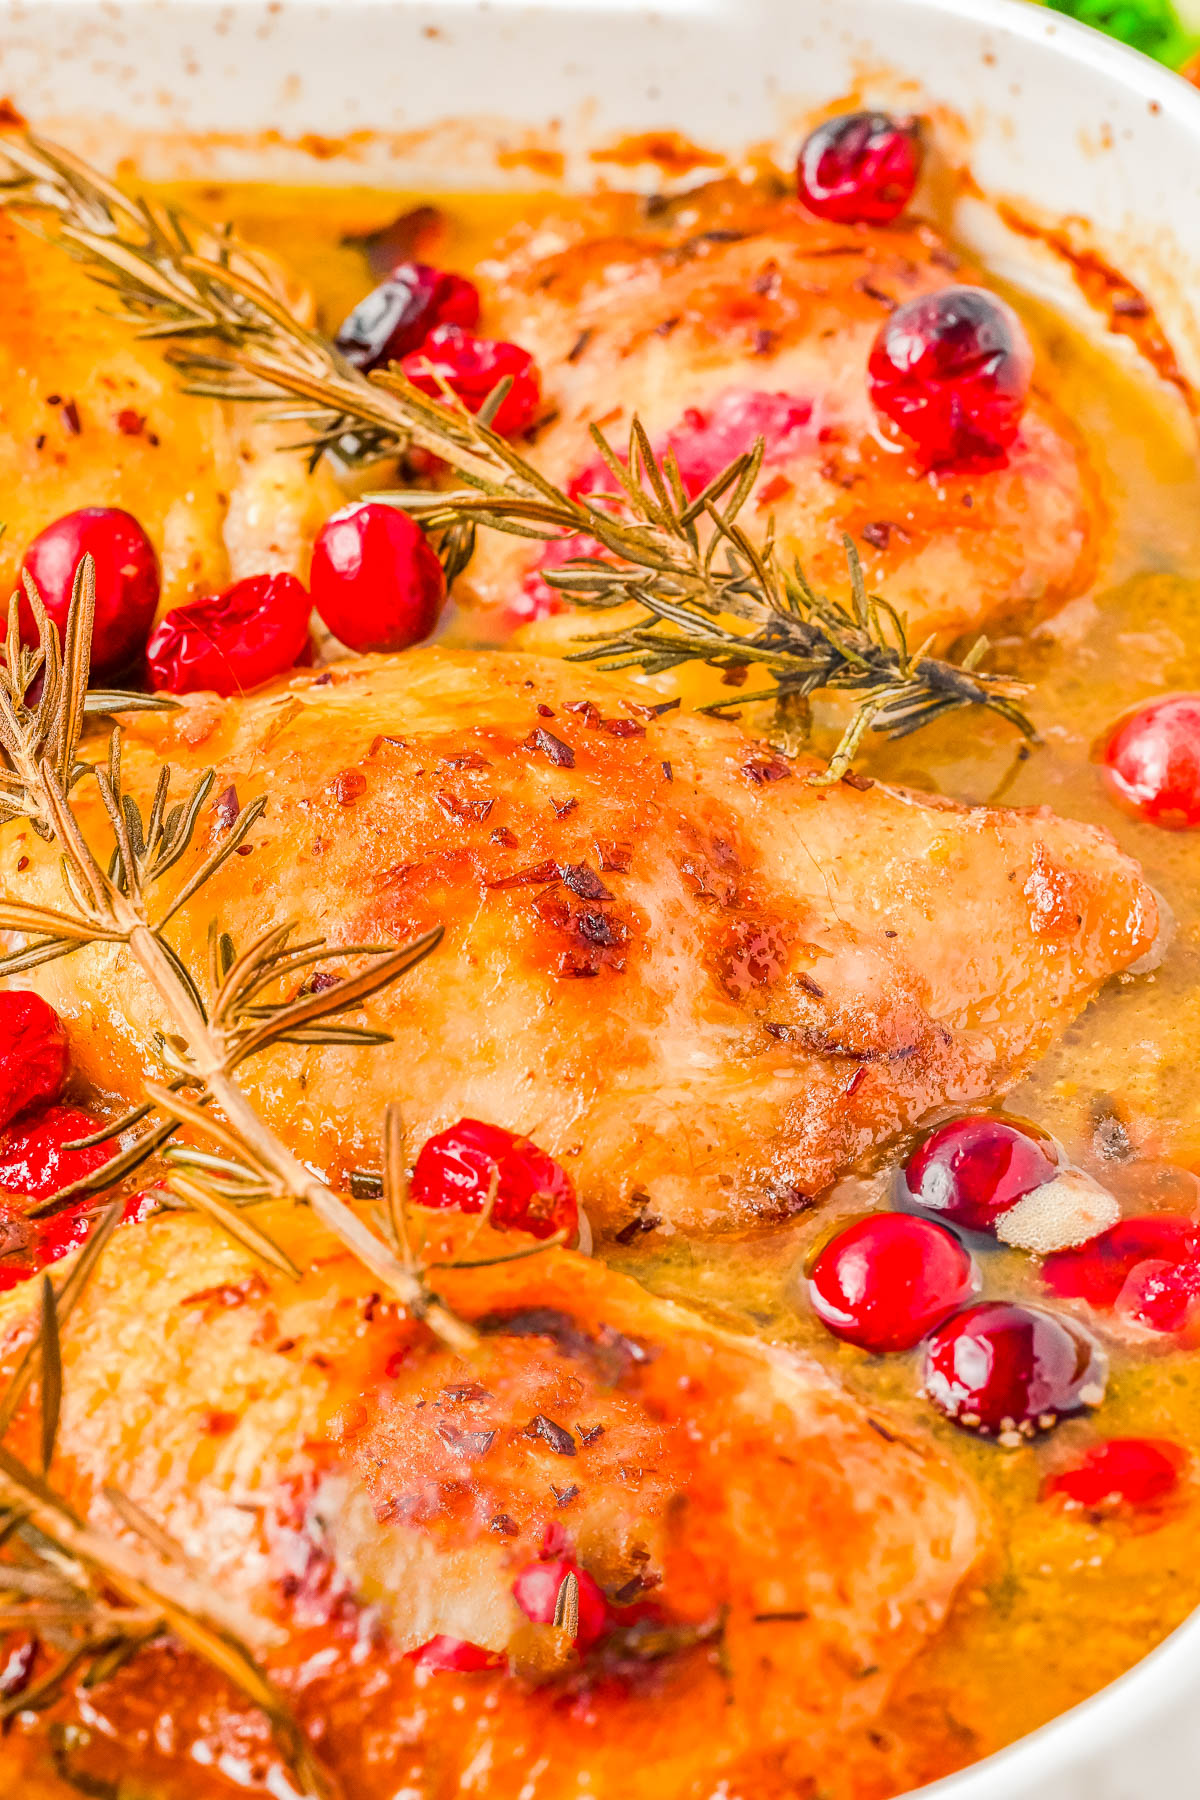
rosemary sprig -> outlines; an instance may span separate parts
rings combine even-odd
[[[774,682],[764,693],[717,702],[709,711],[772,698],[803,714],[809,697],[822,688],[856,694],[859,702],[823,780],[844,774],[868,729],[893,737],[910,733],[951,710],[973,705],[995,712],[1031,738],[1034,730],[1019,705],[1027,685],[981,669],[984,638],[957,664],[908,645],[902,620],[883,599],[867,594],[853,547],[847,544],[852,597],[846,602],[816,594],[795,562],[785,568],[775,552],[772,525],[758,544],[738,521],[761,468],[762,445],[736,459],[697,496],[687,496],[673,454],[658,459],[636,418],[624,460],[594,427],[594,442],[613,485],[604,493],[568,496],[490,427],[504,383],[478,416],[420,392],[393,367],[364,379],[326,339],[297,323],[273,266],[223,228],[200,225],[158,202],[132,199],[78,159],[28,136],[2,144],[13,174],[0,185],[0,204],[49,217],[40,228],[114,295],[118,316],[162,342],[190,393],[259,403],[274,417],[303,423],[314,458],[352,438],[363,457],[386,455],[414,444],[446,460],[461,486],[451,491],[379,495],[415,514],[437,535],[452,575],[469,561],[478,527],[546,541],[582,534],[604,551],[542,572],[579,606],[607,610],[638,603],[642,618],[593,635],[575,655],[609,669],[636,667],[655,675],[696,661],[726,668],[755,664]]]
[[[317,1761],[285,1698],[263,1670],[257,1654],[279,1640],[280,1628],[214,1591],[176,1543],[118,1489],[107,1488],[104,1495],[128,1533],[116,1539],[84,1521],[50,1482],[62,1395],[61,1339],[122,1211],[120,1202],[108,1208],[60,1285],[43,1276],[39,1328],[0,1396],[0,1635],[24,1631],[39,1644],[50,1665],[36,1680],[0,1700],[0,1725],[17,1712],[49,1709],[75,1681],[86,1688],[99,1684],[148,1644],[169,1634],[220,1672],[268,1718],[278,1747],[307,1800],[336,1800],[339,1789]],[[31,1383],[40,1388],[41,1471],[36,1471],[4,1442]]]
[[[101,942],[121,945],[158,993],[168,1025],[158,1045],[166,1080],[146,1083],[146,1101],[96,1137],[113,1137],[146,1120],[149,1128],[89,1177],[41,1203],[37,1212],[55,1212],[83,1193],[108,1187],[165,1147],[183,1125],[220,1146],[227,1162],[182,1145],[169,1146],[170,1188],[179,1201],[205,1209],[253,1252],[294,1273],[290,1257],[237,1211],[244,1199],[287,1198],[306,1203],[406,1307],[423,1317],[454,1349],[470,1350],[475,1334],[436,1301],[419,1271],[409,1265],[264,1125],[237,1084],[236,1071],[247,1059],[277,1042],[357,1044],[379,1042],[380,1035],[347,1023],[340,1016],[398,978],[438,944],[437,928],[399,947],[358,946],[331,950],[321,939],[293,945],[290,926],[271,930],[239,955],[229,937],[212,927],[207,992],[179,958],[166,935],[170,921],[234,853],[266,805],[261,799],[245,807],[215,850],[197,865],[170,901],[158,901],[158,885],[188,854],[214,775],[208,771],[172,804],[170,770],[163,769],[147,813],[122,785],[120,728],[113,729],[105,762],[91,765],[78,755],[94,616],[94,570],[88,557],[81,562],[62,655],[44,608],[36,607],[46,669],[58,670],[55,705],[32,712],[25,702],[25,674],[37,659],[23,645],[16,603],[9,607],[7,666],[0,668],[0,717],[9,727],[4,791],[8,816],[29,816],[60,846],[63,904],[55,908],[0,900],[0,929],[24,933],[32,942],[0,959],[0,977]],[[272,986],[334,955],[360,958],[367,966],[331,988],[289,999],[271,997]],[[81,829],[68,791],[84,779],[95,781],[111,835],[108,860],[102,865]]]

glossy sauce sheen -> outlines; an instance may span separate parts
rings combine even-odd
[[[985,718],[954,718],[867,759],[867,772],[961,799],[1041,806],[1109,828],[1169,901],[1177,926],[1162,964],[1151,976],[1118,978],[1010,1097],[1009,1108],[1049,1129],[1134,1210],[1195,1210],[1200,1193],[1200,1097],[1195,1080],[1195,1045],[1200,1034],[1200,837],[1134,824],[1113,809],[1090,757],[1091,745],[1127,704],[1200,678],[1200,516],[1200,488],[1194,452],[1147,382],[1123,371],[1046,314],[1033,315],[1055,373],[1055,401],[1078,425],[1097,465],[1111,519],[1092,589],[1029,639],[1001,642],[998,660],[1037,681],[1033,710],[1044,744],[1023,758],[1011,733]],[[825,1334],[803,1299],[805,1265],[837,1221],[874,1203],[881,1183],[852,1180],[822,1210],[743,1241],[659,1246],[653,1233],[609,1257],[658,1293],[694,1306],[717,1324],[809,1349],[854,1390],[931,1431],[980,1484],[999,1520],[995,1541],[944,1630],[915,1663],[871,1738],[879,1782],[854,1791],[872,1800],[982,1756],[1070,1706],[1128,1667],[1200,1602],[1194,1476],[1151,1530],[1066,1513],[1037,1500],[1041,1484],[1102,1434],[1168,1437],[1200,1457],[1200,1356],[1163,1344],[1130,1348],[1109,1342],[1115,1372],[1100,1419],[1066,1423],[1043,1442],[1006,1453],[940,1423],[917,1397],[917,1355],[876,1359]],[[407,202],[361,191],[294,193],[203,189],[187,197],[221,216],[236,214],[248,236],[281,251],[318,292],[327,326],[334,326],[364,290],[362,254],[341,239],[388,223]],[[451,201],[431,260],[471,268],[499,234],[535,209],[527,197]],[[141,1665],[115,1701],[122,1731],[150,1721],[172,1689],[171,1659]],[[988,1296],[1045,1297],[1029,1259],[1001,1249],[984,1256]],[[481,1689],[448,1677],[422,1691],[430,1728],[453,1735]],[[247,1773],[263,1748],[253,1720],[230,1732],[229,1769]],[[749,1768],[735,1800],[815,1793],[806,1776],[779,1790]],[[188,1796],[229,1796],[245,1785],[189,1773]],[[98,1750],[95,1774],[111,1779],[120,1765]],[[146,1789],[154,1794],[154,1755],[146,1748]],[[345,1714],[330,1718],[334,1733],[356,1729]],[[558,1790],[540,1784],[525,1791],[557,1800]],[[195,1704],[215,1704],[206,1686]]]

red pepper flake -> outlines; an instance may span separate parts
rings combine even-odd
[[[576,1426],[580,1444],[586,1446],[591,1444],[604,1434],[606,1428],[602,1423],[591,1427]]]
[[[519,1525],[509,1514],[501,1513],[492,1517],[489,1523],[489,1529],[498,1534],[508,1536],[514,1536],[519,1535]]]
[[[232,783],[218,797],[214,805],[214,812],[217,824],[221,830],[227,830],[234,824],[240,813],[241,807],[236,788]]]
[[[258,1271],[236,1283],[221,1284],[201,1290],[180,1300],[180,1306],[210,1306],[228,1309],[240,1307],[251,1299],[267,1295],[269,1286]]]
[[[552,718],[556,716],[554,710],[544,703],[538,703],[536,710],[540,717],[548,718]]]
[[[645,726],[636,720],[613,718],[601,721],[601,728],[608,734],[618,738],[645,737]]]
[[[590,729],[598,729],[601,723],[601,715],[598,707],[590,700],[571,702],[566,704],[565,710],[581,716],[586,727]]]
[[[123,435],[132,436],[139,436],[144,429],[146,421],[145,416],[130,408],[124,408],[118,412],[116,421],[118,429]]]
[[[246,857],[253,853],[254,845],[248,843],[244,843],[236,847],[235,854],[241,857]]]
[[[661,764],[662,771],[667,782],[672,784],[673,780],[673,769],[670,761],[664,760]]]
[[[494,889],[507,889],[525,885],[555,883],[561,878],[558,864],[550,859],[528,868],[488,882],[488,886]]]
[[[875,785],[873,779],[862,775],[852,770],[848,770],[841,778],[843,784],[856,791],[864,792],[869,790]]]
[[[735,662],[726,667],[722,675],[722,684],[736,689],[744,686],[749,675],[750,665],[745,662]]]
[[[63,405],[60,410],[60,416],[65,430],[69,436],[79,436],[82,429],[80,417],[76,401],[72,399]]]
[[[556,1503],[559,1508],[565,1507],[578,1497],[581,1491],[580,1487],[575,1483],[561,1489],[551,1484],[551,1490],[555,1497]]]
[[[472,1431],[459,1428],[446,1421],[439,1421],[435,1426],[435,1432],[444,1445],[455,1455],[473,1459],[485,1456],[495,1441],[497,1434],[494,1429]]]
[[[848,1099],[856,1092],[866,1075],[866,1064],[860,1064],[851,1077],[844,1091],[844,1097]]]
[[[615,897],[595,872],[588,868],[585,863],[562,865],[558,872],[566,886],[580,898],[592,901],[611,901]]]
[[[596,848],[601,869],[606,872],[627,872],[631,864],[633,852],[630,846],[612,843],[597,843]]]
[[[0,1668],[0,1700],[9,1700],[23,1693],[31,1680],[37,1657],[38,1639],[34,1634],[23,1635],[15,1640],[6,1638],[6,1657]],[[0,102],[0,106],[8,104]]]
[[[860,534],[865,543],[880,551],[887,551],[894,527],[889,521],[881,520],[864,525]]]
[[[214,1436],[227,1435],[234,1430],[238,1422],[238,1416],[232,1412],[220,1410],[211,1410],[205,1415],[204,1428],[207,1433]]]
[[[556,817],[562,818],[570,814],[579,804],[575,797],[569,797],[562,801],[556,799],[552,797],[551,802]]]
[[[569,1430],[540,1413],[531,1420],[524,1433],[525,1437],[536,1438],[540,1437],[555,1454],[572,1457],[576,1455],[576,1444]]]
[[[344,770],[337,775],[331,784],[331,790],[335,799],[340,806],[347,807],[354,805],[367,791],[367,779],[360,770]]]
[[[518,847],[519,841],[515,834],[506,826],[500,826],[493,829],[490,835],[490,841],[511,848]]]
[[[61,407],[63,403],[62,396],[56,393],[52,393],[46,397],[45,403],[48,407],[55,408]]]
[[[575,753],[569,746],[542,727],[537,727],[525,741],[523,747],[543,753],[555,766],[571,768],[575,766]]]
[[[401,738],[379,734],[374,737],[367,752],[368,758],[374,758],[383,747],[402,749],[408,748],[407,741]],[[464,766],[472,766],[468,764]]]
[[[471,820],[482,823],[490,813],[495,803],[494,798],[471,800],[453,794],[446,790],[438,790],[434,797],[440,807],[448,817],[460,821]]]
[[[794,483],[786,476],[779,472],[765,483],[759,491],[757,498],[757,506],[770,506],[793,491]]]
[[[790,778],[793,772],[789,764],[778,756],[761,756],[750,759],[743,767],[742,772],[755,786]]]
[[[17,872],[24,872],[30,865],[30,858],[24,854],[18,859],[17,868]]]
[[[821,999],[825,998],[825,991],[807,972],[801,972],[795,976],[796,984],[814,998]]]
[[[453,753],[441,759],[440,766],[457,769],[481,770],[491,766],[490,762],[477,751],[468,750]],[[378,744],[381,740],[376,739],[374,743]],[[393,742],[397,740],[382,740]]]

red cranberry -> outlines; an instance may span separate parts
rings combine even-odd
[[[65,1145],[94,1134],[99,1127],[96,1120],[76,1107],[53,1105],[10,1127],[0,1138],[0,1189],[38,1202],[95,1172],[116,1154],[111,1143],[80,1150],[66,1150]]]
[[[969,1230],[993,1233],[998,1219],[1026,1194],[1053,1178],[1058,1169],[1051,1144],[1021,1127],[991,1114],[957,1118],[931,1132],[909,1161],[904,1172],[909,1194],[924,1208]]]
[[[928,467],[952,464],[967,467],[994,464],[1016,437],[1029,394],[1034,356],[1021,322],[1005,301],[975,287],[953,286],[903,304],[882,325],[870,354],[867,385],[875,408],[909,438]]]
[[[540,401],[540,382],[533,356],[514,344],[474,336],[453,324],[436,326],[417,351],[403,359],[403,372],[416,387],[437,399],[443,396],[436,376],[446,383],[472,413],[477,411],[503,378],[512,376],[512,385],[492,423],[496,433],[513,436],[525,431],[533,420]]]
[[[574,1233],[578,1222],[578,1209],[573,1184],[563,1168],[528,1139],[498,1126],[472,1119],[464,1119],[428,1140],[417,1157],[410,1191],[415,1204],[434,1209],[449,1208],[470,1213],[481,1212],[496,1181],[492,1220],[499,1227],[520,1229],[542,1239],[563,1231]]]
[[[936,1328],[927,1345],[924,1379],[925,1394],[940,1411],[964,1428],[1006,1439],[1018,1433],[1027,1437],[1051,1428],[1060,1418],[1100,1403],[1107,1379],[1107,1358],[1082,1330],[1049,1312],[1010,1302],[975,1302]]]
[[[578,1585],[578,1626],[574,1643],[584,1651],[602,1636],[608,1625],[608,1607],[602,1591],[592,1577],[572,1560],[561,1558],[556,1560],[532,1563],[521,1570],[513,1584],[514,1597],[524,1614],[534,1623],[553,1624],[561,1588],[568,1575],[574,1574]]]
[[[838,223],[889,223],[908,205],[920,174],[924,152],[918,122],[911,118],[896,118],[881,112],[861,111],[829,119],[812,131],[801,148],[797,169],[798,195],[811,212]]]
[[[1129,1438],[1113,1439],[1092,1447],[1078,1464],[1051,1477],[1044,1486],[1043,1496],[1062,1499],[1067,1505],[1093,1511],[1137,1510],[1157,1507],[1177,1489],[1187,1461],[1185,1453],[1173,1443],[1153,1439]]]
[[[1140,1265],[1150,1263],[1172,1267],[1200,1258],[1200,1223],[1172,1214],[1153,1214],[1123,1219],[1107,1231],[1080,1248],[1056,1252],[1045,1259],[1042,1276],[1054,1293],[1064,1298],[1083,1299],[1096,1308],[1114,1308],[1132,1274]]]
[[[348,506],[332,516],[320,530],[314,549],[310,579],[314,605],[325,624],[342,643],[359,652],[396,652],[426,639],[436,626],[446,589],[443,567],[418,526],[407,514],[389,505],[373,502]]]
[[[55,1010],[36,994],[5,990],[0,993],[0,1131],[27,1109],[59,1100],[68,1073],[69,1055],[67,1035]]]
[[[304,586],[291,574],[262,574],[237,582],[222,593],[172,610],[157,625],[146,648],[152,687],[180,694],[205,690],[228,696],[257,687],[294,667],[307,644],[311,604]]]
[[[505,1659],[499,1654],[453,1636],[438,1635],[408,1654],[418,1667],[435,1672],[472,1673],[498,1668]]]
[[[1200,825],[1200,693],[1182,693],[1161,697],[1137,708],[1118,721],[1101,748],[1105,782],[1114,799],[1142,819],[1173,830]]]
[[[1132,1323],[1163,1334],[1190,1331],[1200,1314],[1200,1260],[1193,1258],[1174,1263],[1163,1260],[1147,1260],[1136,1265],[1129,1275],[1114,1305],[1114,1312]]]
[[[810,1270],[809,1289],[814,1309],[833,1336],[876,1353],[911,1349],[932,1327],[977,1292],[978,1281],[972,1258],[953,1235],[938,1224],[900,1213],[879,1213],[860,1220],[837,1234],[821,1251]]]
[[[479,292],[469,280],[420,262],[402,262],[350,312],[336,336],[337,347],[351,364],[366,372],[400,359],[418,349],[431,329],[446,322],[469,330],[478,323],[480,308]]]
[[[28,547],[23,564],[61,636],[65,630],[76,570],[84,554],[91,554],[95,564],[96,599],[91,664],[93,674],[108,675],[121,671],[142,652],[161,596],[159,569],[154,549],[138,521],[125,511],[110,507],[89,507],[64,515],[41,532]],[[22,599],[20,617],[22,635],[31,642],[37,633],[31,607]]]

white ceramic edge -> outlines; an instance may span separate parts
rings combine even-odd
[[[797,118],[846,87],[881,100],[907,86],[895,71],[913,71],[925,93],[960,103],[982,181],[1026,203],[1062,207],[1078,191],[1109,253],[1151,293],[1193,374],[1200,363],[1200,94],[1166,70],[1060,15],[1013,0],[663,0],[653,9],[636,0],[336,0],[241,0],[233,6],[175,0],[0,0],[0,88],[36,117],[86,109],[99,91],[108,101],[105,124],[114,156],[144,132],[217,129],[240,117],[302,130],[397,127],[380,68],[367,67],[369,97],[358,109],[339,79],[338,35],[352,29],[417,71],[402,124],[430,124],[462,102],[476,109],[495,87],[518,98],[508,119],[547,120],[545,95],[566,99],[569,140],[681,122],[697,140],[732,147],[776,130],[785,141]],[[924,1800],[1189,1800],[1200,1791],[1200,1624],[1198,1613],[1123,1678],[1018,1744],[921,1792]],[[1048,84],[1045,129],[1043,179],[1020,159],[1030,146],[1018,127],[1027,75]],[[636,81],[620,86],[618,105],[588,110],[587,81],[609,88],[623,47],[637,46]],[[797,76],[743,66],[748,49],[778,41],[797,56]],[[988,94],[988,112],[963,106],[961,91],[969,65]],[[1109,161],[1084,129],[1093,97],[1096,120],[1116,134]],[[971,57],[1007,61],[1012,93],[1010,130],[996,69]],[[748,124],[759,93],[775,108],[767,131]],[[273,86],[252,63],[281,56],[280,81]],[[303,82],[285,70],[293,53],[302,58]],[[438,31],[448,58],[431,49],[430,28]],[[581,52],[557,68],[554,59],[576,44]],[[1007,182],[1006,137],[1018,173]],[[1147,203],[1126,177],[1141,172]],[[968,217],[966,225],[986,237],[992,228]],[[335,161],[328,174],[353,174]]]

